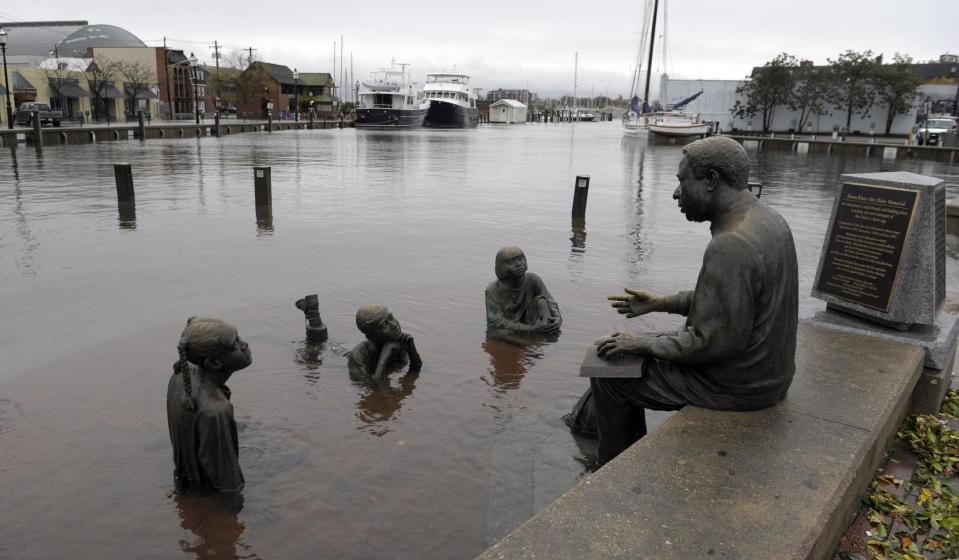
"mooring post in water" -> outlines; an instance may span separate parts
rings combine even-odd
[[[132,167],[130,163],[119,163],[114,165],[114,170],[118,202],[134,202],[135,198],[133,177],[132,172]]]
[[[572,210],[572,217],[585,217],[589,187],[590,177],[588,176],[576,176],[574,191],[574,196]]]
[[[268,110],[267,114],[268,118],[268,132],[272,132],[272,111]]]
[[[35,110],[32,113],[33,136],[35,148],[38,150],[43,150],[43,141],[41,127],[41,122],[39,114],[39,111]]]
[[[146,137],[145,128],[144,115],[142,110],[137,110],[138,130],[138,136],[141,141],[145,141]]]
[[[217,110],[214,115],[214,126],[215,124],[214,134],[216,137],[220,137],[220,112],[221,111]]]
[[[261,167],[254,167],[255,204],[258,206],[271,205],[272,201],[271,170],[271,166],[265,166]]]
[[[314,127],[315,116],[315,112],[313,108],[311,107],[309,111],[309,120],[308,129],[312,130]]]

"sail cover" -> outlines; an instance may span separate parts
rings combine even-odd
[[[681,109],[701,95],[703,92],[701,89],[701,91],[673,105],[673,110]]]

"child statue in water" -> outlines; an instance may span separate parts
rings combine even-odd
[[[248,345],[239,336],[235,327],[222,319],[190,317],[182,334],[178,346],[179,359],[174,365],[174,372],[168,384],[167,403],[168,426],[173,449],[175,469],[174,476],[178,490],[194,488],[227,492],[238,492],[244,487],[244,479],[238,461],[238,439],[233,407],[230,401],[231,391],[225,384],[233,373],[249,366],[253,361]]]
[[[378,382],[385,381],[389,373],[404,366],[408,361],[409,365],[408,373],[418,373],[422,366],[422,361],[416,347],[412,336],[402,332],[398,322],[385,306],[378,305],[365,305],[359,309],[356,315],[356,325],[368,339],[356,345],[348,355],[348,365],[351,376],[356,379]]]
[[[500,249],[495,258],[495,271],[497,280],[489,284],[485,291],[487,326],[490,330],[523,335],[533,334],[554,335],[558,333],[562,323],[562,318],[557,304],[538,275],[526,272],[527,268],[526,257],[520,248],[511,246]]]

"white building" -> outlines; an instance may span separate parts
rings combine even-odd
[[[519,123],[526,122],[528,109],[526,105],[516,100],[510,99],[502,99],[493,103],[489,107],[489,123]]]
[[[686,106],[684,110],[691,113],[699,113],[702,121],[718,121],[722,131],[729,132],[734,129],[744,131],[762,131],[762,116],[758,114],[750,118],[733,117],[732,108],[740,96],[735,90],[743,84],[743,80],[694,80],[672,79],[665,75],[661,81],[659,101],[665,105],[676,103],[702,90],[703,94]],[[891,134],[906,135],[916,123],[918,114],[925,103],[954,99],[957,85],[945,84],[924,84],[919,87],[919,93],[909,113],[897,115],[892,123]],[[884,134],[887,114],[887,106],[878,100],[872,107],[865,118],[853,113],[849,132],[865,134],[872,132],[878,135]],[[838,107],[827,106],[824,114],[812,116],[803,132],[831,134],[834,126],[845,127],[846,112]],[[786,106],[778,106],[770,128],[771,132],[794,132],[798,124],[798,111],[792,111]]]

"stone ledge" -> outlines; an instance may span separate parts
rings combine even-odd
[[[799,329],[796,378],[785,401],[770,409],[752,412],[722,412],[688,407],[479,556],[485,560],[505,558],[828,558],[832,553],[908,407],[911,394],[923,368],[923,351],[916,347],[803,324]]]

